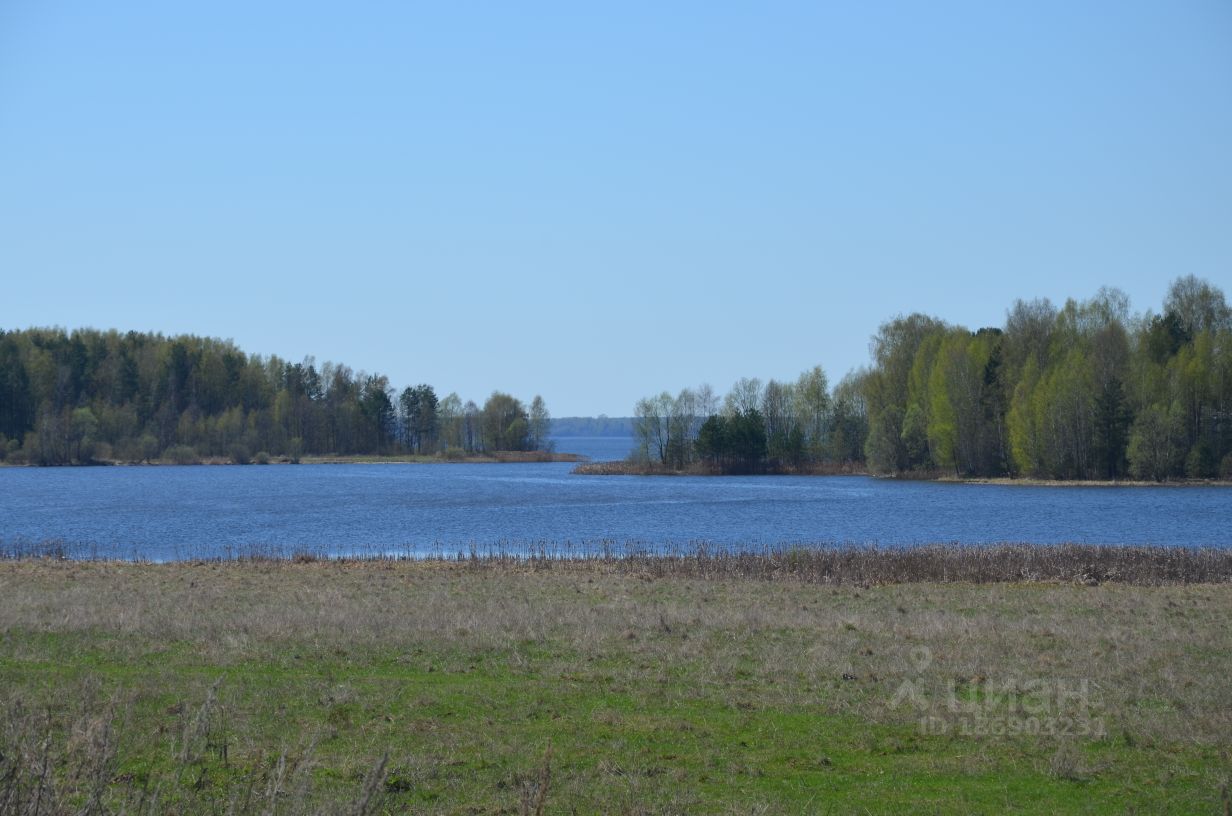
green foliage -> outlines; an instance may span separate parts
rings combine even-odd
[[[1043,474],[1060,479],[1089,478],[1092,474],[1095,415],[1094,395],[1088,358],[1081,348],[1072,348],[1046,373],[1034,395],[1034,408],[1037,426],[1042,431],[1041,444]]]
[[[395,432],[395,412],[387,378],[379,375],[372,375],[364,380],[361,388],[358,406],[363,419],[360,426],[361,432],[369,437],[360,442],[368,451],[379,454],[388,452]]]
[[[916,463],[919,467],[927,469],[933,465],[933,460],[928,433],[929,425],[928,412],[919,401],[913,401],[908,407],[904,418],[901,436],[903,446],[909,461]]]
[[[1010,438],[1011,459],[1015,473],[1036,476],[1042,475],[1044,468],[1043,461],[1042,440],[1034,408],[1034,394],[1040,378],[1040,370],[1035,358],[1029,357],[1021,379],[1015,388],[1007,420]]]
[[[833,421],[834,411],[826,374],[819,365],[800,374],[792,392],[792,412],[796,421],[794,430],[798,430],[803,445],[802,458],[819,461],[825,458]]]
[[[21,333],[6,333],[0,329],[0,433],[9,438],[19,438],[32,427],[34,416],[34,403],[27,366],[23,362],[23,346]]]
[[[1151,358],[1155,363],[1164,363],[1174,355],[1186,344],[1192,340],[1191,336],[1182,325],[1178,316],[1174,313],[1168,312],[1161,316],[1156,316],[1152,318],[1144,339]]]
[[[1131,472],[1136,478],[1161,481],[1171,475],[1175,475],[1181,462],[1183,425],[1179,406],[1174,405],[1170,408],[1157,404],[1149,406],[1138,415],[1130,435],[1128,450],[1128,458]]]
[[[798,424],[792,424],[785,430],[780,430],[767,439],[767,456],[772,462],[794,467],[799,465],[806,459],[806,452],[804,431]]]
[[[867,436],[863,452],[870,468],[876,472],[889,473],[896,472],[905,468],[908,461],[902,433],[905,411],[899,406],[892,404],[884,404],[877,394],[881,391],[879,379],[875,374],[866,380],[866,386],[869,390],[865,394],[868,404],[880,406],[868,415]]]
[[[157,457],[159,448],[157,438],[150,434],[144,434],[138,441],[139,458],[147,463]]]
[[[950,398],[950,387],[947,378],[947,367],[942,364],[933,367],[929,382],[930,405],[929,418],[926,428],[928,441],[932,456],[939,466],[959,472],[958,441],[959,430],[954,405]]]
[[[405,388],[399,398],[401,413],[401,430],[403,442],[408,450],[417,454],[430,454],[436,451],[439,428],[438,401],[434,389],[429,385],[421,384],[412,388]]]
[[[528,418],[528,431],[529,437],[528,442],[530,449],[550,451],[553,446],[550,438],[551,428],[551,416],[541,395],[535,395],[532,400]]]
[[[1184,471],[1186,477],[1192,479],[1203,479],[1217,477],[1219,470],[1219,462],[1215,457],[1210,447],[1203,441],[1191,447],[1186,457]]]
[[[865,440],[869,433],[867,413],[863,382],[868,375],[864,370],[857,372],[852,372],[845,376],[834,389],[832,401],[832,411],[829,428],[829,438],[824,448],[824,460],[849,465],[862,460]]]
[[[724,454],[729,448],[727,424],[725,418],[719,415],[712,415],[706,419],[700,427],[695,446],[697,452],[701,459],[717,467],[721,467]]]
[[[914,401],[922,408],[928,407],[922,386],[924,381],[931,381],[931,375],[924,377],[923,372],[928,366],[917,366],[917,357],[935,354],[936,341],[932,339],[947,332],[949,327],[936,319],[920,314],[913,314],[906,317],[899,317],[882,325],[872,341],[874,367],[863,382],[869,429],[865,450],[870,468],[882,472],[895,472],[911,469],[918,464],[911,461],[903,433],[908,403]]]
[[[764,418],[759,411],[754,409],[747,411],[738,411],[729,415],[716,414],[709,417],[701,426],[695,446],[698,455],[713,468],[725,473],[745,473],[756,472],[764,467],[768,451]]]
[[[451,393],[438,403],[437,410],[437,423],[439,438],[439,444],[447,448],[463,449],[466,442],[466,435],[465,430],[466,418],[463,405],[459,396],[455,393]]]
[[[149,462],[169,447],[186,446],[205,456],[227,458],[243,447],[245,460],[256,450],[296,460],[306,454],[356,455],[435,452],[442,429],[450,435],[448,442],[473,451],[481,446],[477,407],[468,415],[455,394],[448,401],[449,415],[441,418],[434,389],[425,383],[405,390],[396,402],[387,377],[353,372],[348,366],[330,363],[318,367],[311,356],[298,363],[244,353],[229,342],[208,338],[89,330],[33,329],[0,333],[0,434],[19,443],[12,454],[5,450],[5,461],[50,465],[81,463],[108,458],[129,462]]]
[[[1232,313],[1218,288],[1190,276],[1172,282],[1161,314],[1130,317],[1126,296],[1106,288],[1085,302],[1070,300],[1059,310],[1046,300],[1014,303],[1002,328],[970,331],[918,313],[889,320],[872,339],[872,368],[851,373],[831,390],[820,366],[789,382],[740,379],[721,402],[707,385],[639,400],[632,423],[638,460],[668,469],[685,471],[700,459],[733,457],[723,433],[699,445],[701,430],[716,415],[733,424],[725,434],[757,414],[765,444],[721,467],[789,469],[864,463],[875,473],[948,470],[960,475],[1024,475],[1054,478],[1206,478],[1219,475],[1232,449]],[[195,455],[248,459],[255,450],[297,461],[304,454],[378,455],[457,448],[466,452],[541,449],[549,446],[550,416],[540,397],[528,408],[508,394],[494,393],[481,408],[452,394],[440,400],[426,383],[396,392],[385,377],[307,358],[299,363],[245,354],[229,342],[189,336],[48,329],[0,332],[0,456],[9,464],[63,465],[105,459],[147,463],[177,445],[193,449]]]
[[[482,448],[486,451],[522,451],[530,449],[528,414],[525,407],[520,401],[508,394],[496,391],[486,401],[482,410]]]
[[[1120,380],[1113,377],[1095,399],[1095,429],[1094,452],[1099,475],[1109,479],[1117,479],[1123,475],[1127,467],[1126,452],[1132,415]]]
[[[709,385],[682,389],[674,398],[668,391],[637,401],[632,422],[635,444],[631,459],[647,467],[684,472],[701,463],[706,469],[728,472],[782,471],[806,467],[829,460],[836,448],[845,456],[857,458],[864,439],[863,402],[853,381],[845,381],[838,402],[826,392],[827,378],[821,367],[814,367],[789,384],[770,379],[764,386],[757,378],[740,378],[721,401]]]
[[[728,419],[728,436],[731,456],[737,469],[751,471],[758,469],[767,455],[767,442],[764,419],[759,411],[753,409],[736,414]]]
[[[92,457],[98,430],[98,421],[89,407],[82,407],[74,410],[71,415],[69,434],[74,459],[79,462],[89,461]]]
[[[1010,310],[1004,329],[985,329],[972,333],[915,315],[885,324],[873,342],[874,366],[861,380],[869,424],[864,450],[870,470],[886,473],[942,467],[961,475],[1021,475],[1058,479],[1122,478],[1129,471],[1141,478],[1210,477],[1232,449],[1232,315],[1218,289],[1194,278],[1183,278],[1172,284],[1163,315],[1129,319],[1128,298],[1116,289],[1102,289],[1087,302],[1068,301],[1059,311],[1046,301],[1017,302]],[[1152,405],[1163,406],[1144,419],[1141,414]]]

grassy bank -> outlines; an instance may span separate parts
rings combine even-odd
[[[1039,479],[1020,477],[957,478],[950,476],[937,478],[936,481],[952,482],[968,484],[987,484],[1025,486],[1064,487],[1158,487],[1162,486],[1177,487],[1232,487],[1232,480],[1224,479],[1170,479],[1162,481],[1146,481],[1125,479],[1119,480],[1069,480]]]
[[[961,572],[938,551],[912,569],[865,554],[861,571],[764,557],[442,562],[211,562],[165,565],[28,561],[0,562],[0,808],[39,799],[43,812],[266,812],[439,813],[1220,812],[1232,741],[1232,596],[1224,561],[1139,560],[1110,574],[1072,574],[1077,563],[1105,570],[1096,556],[1053,557],[1059,580],[1012,580],[1013,549]]]

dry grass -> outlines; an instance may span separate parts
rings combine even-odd
[[[654,727],[691,729],[703,743],[710,727],[685,718],[686,710],[743,712],[751,729],[770,712],[798,710],[871,726],[859,744],[873,757],[904,749],[880,727],[909,735],[921,714],[955,720],[946,695],[998,702],[1030,694],[1041,683],[1085,683],[1085,707],[1102,722],[1104,741],[1170,757],[1179,745],[1226,752],[1232,745],[1232,583],[1163,584],[1177,568],[1170,560],[1120,563],[1111,578],[1151,575],[1139,585],[1075,580],[1068,565],[1062,581],[966,583],[951,569],[948,583],[893,583],[896,569],[845,561],[840,583],[827,566],[696,557],[674,559],[407,561],[269,561],[148,564],[38,560],[0,562],[0,657],[10,666],[49,661],[46,636],[93,644],[112,662],[137,665],[173,645],[225,673],[256,664],[316,659],[370,667],[391,660],[430,663],[431,677],[467,677],[479,663],[515,678],[547,678],[567,689],[601,687],[683,713]],[[611,807],[639,813],[639,803],[679,788],[658,812],[704,809],[670,760],[642,768],[632,754],[607,756],[584,779],[567,745],[560,769],[541,743],[509,748],[498,741],[492,720],[440,732],[445,721],[419,720],[438,760],[398,758],[399,778],[429,782],[472,755],[520,754],[524,773],[509,778],[513,812],[552,812],[551,798],[592,802],[597,778],[613,785]],[[75,706],[52,739],[23,698],[38,697],[35,687],[12,685],[0,691],[9,724],[0,749],[24,758],[20,786],[27,803],[41,784],[52,814],[81,808],[104,778],[116,786],[110,723],[123,721],[125,698],[103,699],[76,686],[60,688]],[[353,790],[343,799],[321,799],[311,788],[311,747],[250,760],[250,782],[225,788],[219,812],[263,812],[345,811],[400,789],[388,781],[379,738],[357,750]],[[189,776],[229,749],[211,734],[211,691],[200,687],[173,737]],[[1048,741],[1035,761],[1040,776],[1077,786],[1115,774],[1066,741]],[[583,707],[587,729],[648,728],[638,714],[597,697]],[[365,693],[355,680],[325,679],[322,694],[335,709],[358,705]],[[975,740],[976,752],[937,767],[980,773],[991,743]],[[907,681],[927,698],[925,708],[891,704]],[[43,768],[88,754],[100,760],[73,764],[71,785]],[[1179,570],[1186,577],[1226,575],[1205,561]],[[933,553],[916,572],[947,568],[944,553]],[[550,704],[529,696],[515,720]],[[133,799],[127,812],[156,812]],[[1002,554],[1019,570],[1023,552]],[[149,799],[151,791],[134,789],[122,795]],[[282,794],[270,793],[270,780],[281,778]],[[753,773],[735,762],[723,773]],[[114,789],[108,812],[119,812]]]
[[[1074,582],[1092,586],[1107,582],[1146,586],[1232,582],[1232,549],[1070,544],[925,545],[897,548],[816,544],[734,549],[700,543],[681,547],[649,547],[634,543],[599,542],[564,545],[551,542],[491,545],[450,552],[440,549],[427,555],[410,549],[401,554],[379,549],[338,558],[320,550],[254,547],[226,557],[241,563],[289,561],[299,563],[326,561],[381,562],[404,560],[465,563],[472,569],[569,571],[578,569],[665,579],[670,578],[784,580],[810,583],[867,585],[927,582],[931,583]],[[36,541],[0,539],[0,561],[43,560],[99,561],[97,550],[57,540]]]
[[[666,675],[680,664],[695,664],[706,682],[719,688],[740,674],[758,695],[810,695],[849,676],[882,688],[885,696],[839,695],[840,705],[861,707],[861,716],[886,718],[883,704],[906,677],[939,687],[954,681],[1060,676],[1086,679],[1099,688],[1105,709],[1127,728],[1160,737],[1224,741],[1232,729],[1232,584],[1142,587],[1109,584],[931,584],[819,586],[793,580],[764,581],[717,573],[674,572],[663,562],[223,562],[159,565],[32,561],[0,563],[0,630],[125,636],[137,643],[184,642],[221,665],[259,655],[284,644],[311,643],[318,649],[404,650],[414,644],[507,651],[516,663],[519,650],[550,643],[564,656],[555,668],[567,673],[616,650],[629,654],[629,674]],[[925,668],[912,661],[922,648],[931,656]]]
[[[654,578],[746,579],[860,585],[916,583],[1074,582],[1089,586],[1110,582],[1148,586],[1197,583],[1226,583],[1232,581],[1232,550],[1127,546],[1002,544],[989,546],[935,545],[895,548],[846,546],[772,547],[754,551],[714,548],[702,545],[686,550],[651,550],[634,547],[608,546],[586,551],[564,552],[546,546],[531,549],[528,555],[493,552],[469,558],[474,566],[505,568],[523,563],[534,569],[595,569]]]

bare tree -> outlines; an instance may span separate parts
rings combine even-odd
[[[656,461],[660,464],[667,464],[669,435],[668,428],[668,418],[673,400],[666,391],[657,396],[640,399],[636,405],[633,427],[636,443],[634,456],[644,462]]]
[[[1176,315],[1185,331],[1192,335],[1204,330],[1215,331],[1224,328],[1232,327],[1232,309],[1228,306],[1223,292],[1206,281],[1193,275],[1189,275],[1177,279],[1171,283],[1164,305],[1166,311]]]
[[[756,378],[741,378],[732,387],[724,399],[723,413],[727,415],[744,414],[760,409],[761,404],[762,382]]]

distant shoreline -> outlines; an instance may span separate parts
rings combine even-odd
[[[493,453],[455,458],[433,455],[309,455],[301,456],[297,462],[286,456],[271,457],[266,461],[250,461],[244,465],[339,464],[487,464],[581,463],[586,461],[586,457],[580,454],[537,451],[498,451]],[[192,462],[178,462],[162,459],[156,459],[145,462],[133,462],[117,460],[97,460],[92,462],[57,465],[18,464],[0,461],[0,468],[85,467],[141,467],[184,466],[235,466],[240,465],[226,457],[202,457]]]

